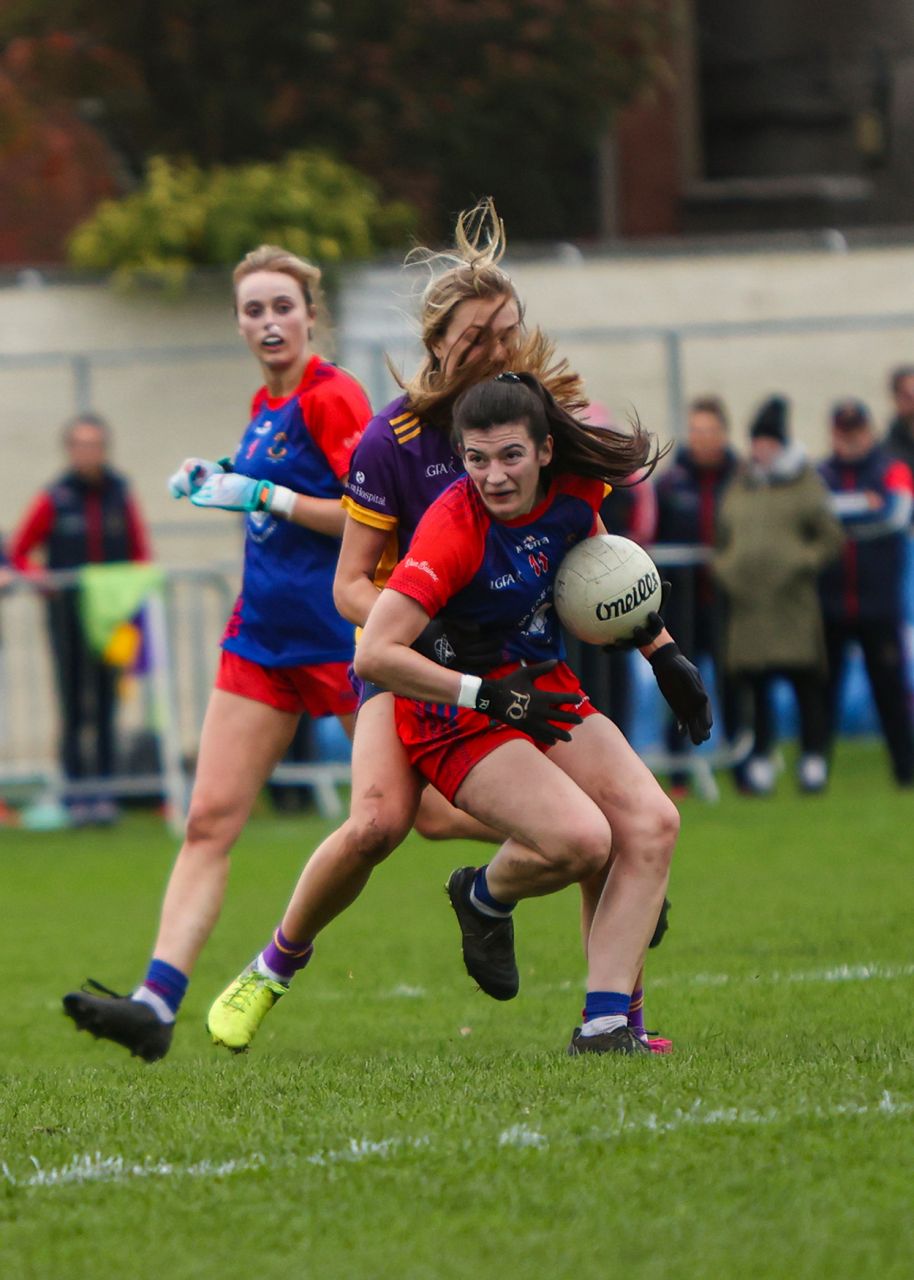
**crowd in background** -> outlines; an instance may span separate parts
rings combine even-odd
[[[904,639],[904,589],[914,488],[914,365],[893,370],[888,383],[895,414],[881,433],[868,406],[858,399],[839,400],[829,411],[831,451],[816,464],[793,437],[789,400],[774,394],[760,406],[749,426],[746,456],[734,448],[727,408],[714,394],[697,397],[688,406],[685,436],[657,477],[612,491],[600,512],[606,528],[648,546],[667,547],[694,548],[696,561],[663,568],[672,588],[666,621],[685,652],[714,669],[720,740],[732,745],[750,735],[751,752],[732,761],[736,785],[745,794],[768,795],[775,787],[777,757],[773,683],[785,679],[795,695],[799,729],[798,786],[809,793],[827,786],[849,645],[859,644],[895,780],[901,787],[914,785],[914,735]],[[33,575],[98,562],[146,559],[149,540],[128,482],[108,464],[109,430],[103,419],[89,413],[66,423],[63,440],[68,466],[33,501],[0,557],[0,589],[15,571]],[[116,669],[87,648],[79,618],[76,587],[45,591],[48,631],[60,705],[60,759],[65,785],[115,774]],[[628,656],[582,646],[579,672],[591,698],[626,731],[632,714],[632,671]],[[73,825],[112,822],[118,809],[104,784],[93,794],[76,787],[64,797]],[[669,722],[665,747],[683,762],[670,773],[670,791],[681,798],[689,789],[688,745]],[[591,404],[590,422],[609,423],[604,406]],[[295,749],[297,759],[310,752],[305,738]],[[13,816],[0,802],[0,823]]]
[[[868,406],[856,399],[839,400],[829,411],[831,453],[816,465],[792,436],[789,400],[775,394],[761,405],[750,424],[748,453],[741,459],[732,445],[726,406],[715,396],[698,397],[689,404],[685,437],[655,484],[652,500],[633,501],[633,494],[611,495],[603,514],[608,529],[648,544],[696,548],[698,563],[663,570],[672,585],[667,621],[686,652],[713,665],[723,737],[732,744],[744,729],[751,731],[752,753],[733,764],[737,785],[746,794],[768,794],[775,788],[776,724],[772,698],[774,681],[787,680],[795,695],[799,724],[798,786],[805,792],[821,791],[827,783],[849,644],[859,643],[896,783],[905,787],[914,784],[914,732],[904,644],[904,590],[914,485],[914,366],[894,370],[889,385],[896,412],[883,437]],[[685,752],[686,746],[671,724],[666,745],[672,754]],[[676,795],[688,789],[686,768],[672,773],[671,786]],[[614,713],[625,727],[626,703],[617,693]],[[646,527],[643,514],[652,508],[656,520]]]

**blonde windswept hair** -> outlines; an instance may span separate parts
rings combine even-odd
[[[507,367],[512,371],[529,372],[546,385],[558,401],[574,410],[587,402],[581,381],[564,360],[557,359],[552,342],[538,329],[528,334],[523,331],[523,305],[510,275],[500,266],[507,244],[505,227],[490,196],[457,217],[453,249],[438,252],[422,247],[412,250],[406,259],[406,265],[423,264],[432,276],[422,295],[420,314],[420,335],[426,354],[417,372],[409,378],[402,378],[390,364],[391,372],[408,397],[411,409],[425,420],[450,429],[450,410],[456,398],[468,387],[506,368],[505,361],[486,353],[453,369],[442,368],[433,348],[446,333],[458,305],[472,299],[499,299],[516,304],[521,323],[521,338],[516,349],[509,355]]]

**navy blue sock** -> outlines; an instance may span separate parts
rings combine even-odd
[[[510,915],[516,905],[516,902],[506,903],[495,898],[489,890],[486,879],[487,865],[478,869],[471,889],[469,899],[470,903],[480,914],[493,918],[504,918]]]
[[[585,1022],[599,1017],[614,1016],[620,1015],[628,1018],[632,995],[613,991],[587,991],[584,1013]]]
[[[152,992],[161,999],[173,1015],[176,1015],[186,992],[189,979],[184,973],[166,962],[153,958],[150,963],[143,986],[148,991]]]

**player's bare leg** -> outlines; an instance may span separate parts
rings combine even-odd
[[[526,743],[507,743],[475,766],[457,793],[457,801],[484,821],[501,823],[513,835],[469,888],[478,909],[508,918],[516,900],[548,892],[576,879],[595,887],[606,872],[587,935],[588,1005],[601,1048],[635,1052],[627,1025],[628,1009],[663,899],[672,849],[678,829],[678,813],[617,729],[602,716],[591,716],[575,729],[571,744],[558,743],[547,760]],[[523,798],[515,796],[518,776],[524,776]],[[613,863],[607,874],[611,846]]]
[[[64,997],[64,1008],[80,1028],[121,1044],[149,1062],[163,1056],[169,1046],[175,1014],[194,966],[220,912],[228,876],[230,851],[248,818],[259,791],[292,740],[299,716],[219,689],[212,691],[202,731],[196,776],[184,840],[166,889],[154,951],[146,982],[130,999],[108,992],[106,998],[79,991]]]

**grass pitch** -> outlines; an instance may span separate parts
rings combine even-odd
[[[648,1060],[567,1059],[563,1053],[583,999],[575,891],[520,906],[517,922],[522,994],[509,1006],[488,1001],[462,972],[456,928],[441,885],[452,866],[475,859],[473,849],[410,840],[376,875],[360,902],[321,939],[314,964],[268,1018],[251,1054],[235,1058],[208,1046],[201,1024],[211,999],[268,937],[303,857],[326,828],[319,820],[257,818],[238,845],[226,910],[192,984],[170,1056],[152,1067],[74,1030],[60,1011],[60,996],[89,975],[126,990],[142,976],[173,844],[159,821],[137,816],[110,833],[0,834],[2,901],[0,1274],[13,1280],[221,1277],[442,1280],[460,1277],[679,1277],[906,1278],[914,1274],[912,958],[911,945],[913,793],[893,789],[879,748],[843,745],[829,794],[800,798],[785,774],[776,800],[746,800],[727,794],[717,807],[687,800],[673,880],[671,930],[648,967],[648,1021],[676,1042],[673,1056]]]

